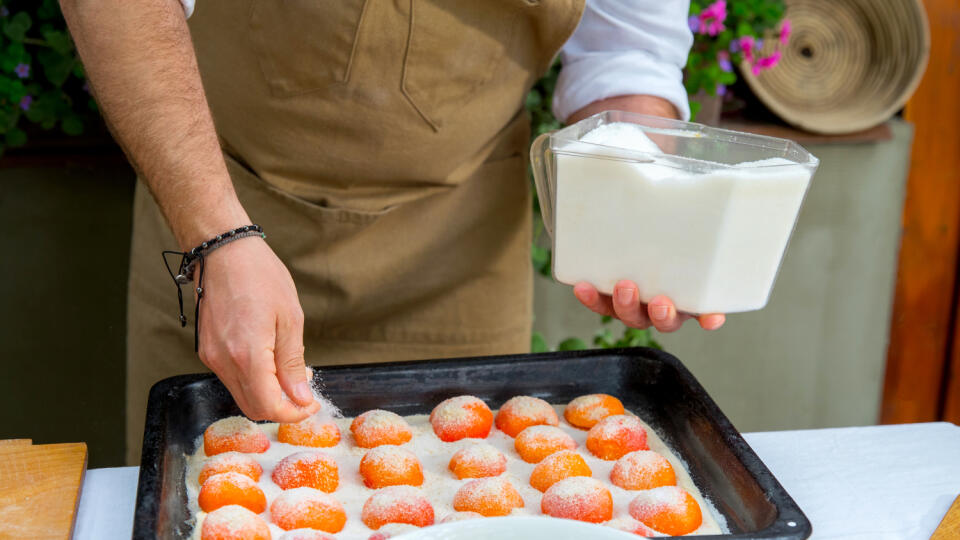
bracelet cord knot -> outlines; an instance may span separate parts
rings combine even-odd
[[[195,291],[197,295],[194,317],[194,344],[195,352],[199,352],[199,316],[200,302],[204,296],[203,280],[204,266],[204,257],[214,250],[234,241],[247,237],[258,236],[265,240],[266,236],[260,225],[253,224],[240,227],[218,235],[200,244],[189,251],[162,250],[162,257],[166,268],[177,289],[179,312],[179,320],[181,327],[185,327],[187,323],[183,307],[183,292],[181,286],[193,282],[196,275],[197,284]],[[167,255],[179,255],[181,258],[176,275],[172,270]]]

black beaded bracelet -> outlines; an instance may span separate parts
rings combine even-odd
[[[185,284],[193,281],[194,275],[194,271],[198,262],[205,256],[216,249],[233,241],[250,236],[259,236],[265,239],[266,237],[261,226],[253,224],[234,229],[212,238],[195,247],[188,252],[183,253],[183,257],[178,274],[174,278],[178,284]]]
[[[185,327],[187,321],[183,311],[183,294],[180,286],[194,281],[194,274],[199,264],[198,282],[196,287],[197,299],[195,310],[195,351],[199,351],[199,305],[204,293],[203,288],[203,259],[211,252],[229,243],[246,237],[259,236],[265,240],[266,236],[261,225],[252,224],[236,228],[216,236],[185,252],[166,250],[162,252],[164,263],[177,288],[178,293],[179,317],[181,327]],[[170,254],[182,256],[176,276],[172,270],[167,259]]]

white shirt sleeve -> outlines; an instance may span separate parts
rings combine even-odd
[[[182,5],[186,16],[188,19],[192,14],[194,10],[195,4],[195,0],[179,0]]]
[[[615,96],[640,94],[658,96],[674,104],[684,120],[690,117],[687,95],[682,83],[682,74],[693,39],[692,33],[688,26],[689,0],[588,0],[578,27],[561,50],[562,68],[553,98],[553,112],[559,119],[565,119],[578,110],[595,101]]]

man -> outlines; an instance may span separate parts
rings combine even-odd
[[[192,0],[62,0],[63,10],[108,123],[142,180],[136,193],[128,317],[128,461],[137,461],[147,390],[159,378],[203,369],[192,350],[193,336],[181,329],[173,312],[172,285],[160,262],[160,250],[178,246],[185,251],[220,233],[255,222],[263,226],[270,243],[247,237],[211,252],[203,264],[204,295],[199,310],[199,359],[219,376],[250,418],[292,422],[316,410],[304,374],[304,343],[313,363],[343,363],[523,352],[528,349],[531,318],[530,197],[525,178],[528,121],[522,110],[525,94],[563,46],[564,69],[554,98],[557,115],[571,122],[608,108],[684,118],[689,114],[680,76],[692,38],[686,24],[688,3],[637,0],[199,0],[194,16]],[[636,284],[621,281],[611,299],[585,283],[573,292],[590,310],[617,316],[630,326],[675,330],[685,319],[665,297],[640,305]],[[723,315],[700,316],[703,328],[719,328]]]

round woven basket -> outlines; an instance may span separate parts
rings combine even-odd
[[[791,21],[792,33],[777,67],[753,75],[748,64],[740,65],[742,75],[759,99],[789,124],[809,131],[826,134],[848,133],[869,128],[885,121],[903,106],[921,80],[929,54],[930,38],[928,23],[920,0],[788,0],[786,17]],[[774,38],[766,40],[762,54],[770,54],[776,46]]]

